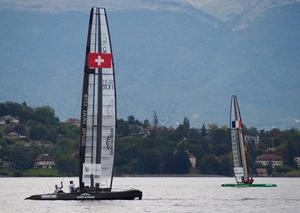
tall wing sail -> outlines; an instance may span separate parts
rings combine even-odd
[[[231,100],[230,119],[230,127],[231,137],[232,149],[234,166],[234,170],[235,176],[237,183],[242,183],[246,180],[248,179],[248,172],[246,158],[244,139],[242,130],[243,126],[238,103],[237,98],[236,96],[232,96]]]
[[[116,127],[116,96],[114,72],[112,52],[109,30],[107,20],[105,8],[92,8],[90,15],[84,73],[82,98],[81,121],[80,154],[80,176],[79,174],[80,187],[95,187],[104,190],[111,190],[112,185]]]
[[[115,79],[113,65],[113,60],[111,56],[111,67],[103,68],[102,71],[102,85],[103,91],[102,98],[103,96],[102,103],[102,146],[101,144],[102,150],[101,160],[102,164],[102,178],[100,188],[110,188],[111,190],[112,181],[114,158],[115,151],[116,119],[116,98]],[[101,35],[102,39],[102,53],[108,54],[112,55],[111,43],[109,30],[107,20],[106,14],[104,9],[100,10]]]

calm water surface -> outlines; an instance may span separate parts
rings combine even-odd
[[[63,181],[66,189],[70,180],[76,180],[76,178],[0,178],[0,213],[41,213],[52,212],[58,213],[62,212],[83,213],[103,213],[110,212],[114,213],[145,212],[218,212],[270,212],[274,213],[281,212],[289,212],[293,213],[300,212],[300,178],[256,178],[255,183],[274,183],[278,184],[278,188],[224,188],[220,186],[223,183],[234,183],[233,178],[214,178],[192,177],[132,177],[128,178],[114,178],[114,190],[135,188],[143,191],[143,200],[123,201],[40,201],[24,200],[24,198],[34,194],[39,194],[52,192],[55,184]]]

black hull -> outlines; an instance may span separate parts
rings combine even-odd
[[[33,195],[25,199],[36,200],[133,200],[137,198],[140,200],[142,199],[142,191],[138,190],[130,190],[126,191],[121,191],[109,192],[79,193],[65,193],[49,194]]]

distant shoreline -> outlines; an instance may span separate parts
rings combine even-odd
[[[209,175],[200,174],[196,175],[127,175],[113,176],[116,178],[129,177],[136,178],[140,177],[153,178],[162,178],[166,177],[167,178],[172,177],[176,178],[177,177],[182,177],[191,178],[196,177],[215,178],[235,178],[232,176],[212,175]],[[51,177],[55,178],[64,177],[62,178],[69,177],[69,176],[1,176],[0,174],[0,178],[7,178],[11,177],[16,178],[34,178],[38,177],[43,178],[47,178]],[[300,178],[300,176],[264,176],[266,177],[252,176],[255,178]],[[71,176],[70,177],[74,178],[75,177]]]
[[[117,177],[231,177],[229,176],[217,175],[213,175],[197,174],[192,174],[194,175],[186,174],[181,175],[179,174],[170,175],[166,174],[152,175],[147,174],[149,175],[126,175],[114,176]]]
[[[153,178],[160,177],[193,177],[203,177],[210,178],[208,177],[215,178],[234,178],[234,176],[230,176],[214,175],[208,175],[200,174],[198,175],[130,175],[114,176],[115,177],[155,177]],[[266,177],[258,176],[252,176],[255,178],[299,178],[300,176],[264,176]]]

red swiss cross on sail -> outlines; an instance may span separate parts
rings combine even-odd
[[[103,53],[88,53],[87,57],[88,59],[88,64],[87,64],[90,69],[101,68],[111,68],[112,66],[112,58],[111,54]]]

